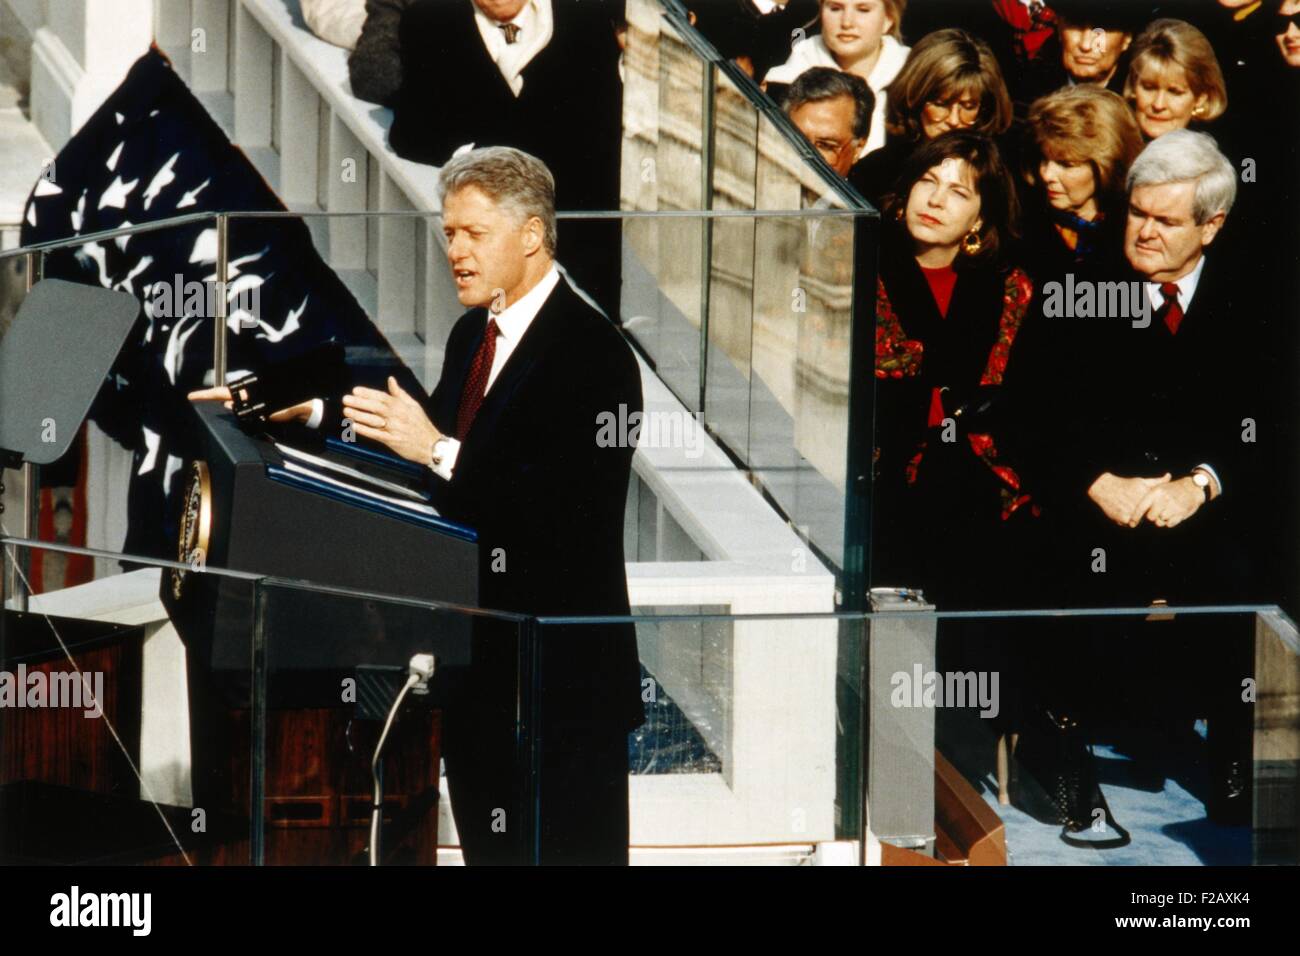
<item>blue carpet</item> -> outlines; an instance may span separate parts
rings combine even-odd
[[[1252,861],[1251,830],[1247,827],[1221,827],[1206,819],[1203,803],[1176,780],[1166,778],[1158,790],[1152,790],[1142,779],[1138,762],[1107,746],[1096,746],[1095,753],[1102,790],[1115,819],[1130,832],[1133,841],[1126,847],[1104,850],[1071,847],[1059,840],[1059,827],[1040,822],[1015,808],[997,805],[996,780],[990,775],[981,780],[984,798],[1004,821],[1010,865],[1133,865],[1146,866],[1249,865]],[[1096,834],[1098,839],[1115,835],[1109,832]]]

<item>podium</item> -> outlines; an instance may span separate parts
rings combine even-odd
[[[398,459],[331,440],[308,453],[281,441],[244,432],[234,415],[214,403],[194,406],[204,457],[187,463],[177,559],[195,570],[174,569],[163,575],[161,598],[188,649],[209,670],[228,673],[247,672],[250,664],[248,641],[254,614],[246,579],[193,573],[209,567],[319,586],[475,607],[478,599],[478,551],[475,531],[440,518],[419,494],[420,470]],[[449,614],[436,633],[418,633],[395,605],[385,603],[378,625],[364,633],[337,625],[336,609],[321,615],[304,599],[295,618],[282,620],[267,641],[267,672],[350,670],[361,664],[405,667],[413,653],[434,653],[444,667],[469,664],[469,617]]]
[[[440,671],[430,696],[405,700],[385,752],[385,862],[435,863],[441,714],[434,707],[443,678],[471,662],[472,614],[367,596],[386,595],[474,608],[478,594],[478,545],[475,531],[440,518],[423,492],[420,469],[387,455],[330,441],[307,449],[243,427],[234,414],[213,403],[194,406],[204,456],[186,464],[177,567],[162,574],[161,598],[187,649],[194,803],[224,814],[246,814],[261,799],[262,861],[282,864],[363,863],[371,810],[370,759],[384,717],[415,653],[434,654]],[[244,863],[258,851],[241,841],[218,846],[204,863]]]
[[[428,500],[425,470],[382,453],[331,441],[300,448],[241,424],[217,404],[193,407],[201,452],[173,477],[185,488],[176,563],[162,573],[161,598],[186,648],[194,807],[143,807],[132,766],[138,766],[140,635],[82,622],[98,642],[89,660],[102,672],[121,741],[73,731],[58,713],[5,722],[0,747],[0,802],[39,829],[43,806],[80,807],[104,816],[103,837],[123,836],[154,818],[186,819],[197,809],[222,825],[186,847],[199,862],[347,863],[364,860],[371,806],[370,759],[386,714],[415,654],[433,654],[440,669],[427,695],[407,697],[385,748],[385,862],[435,862],[442,683],[471,664],[479,565],[476,532],[440,518]],[[49,278],[34,285],[0,344],[0,464],[28,469],[57,460],[68,449],[139,316],[139,301],[129,294]],[[49,619],[0,612],[0,660],[54,666],[51,650],[27,645]],[[67,862],[73,857],[46,855],[26,824],[5,836],[0,852],[16,859]],[[167,846],[150,830],[143,848],[130,838],[106,848],[100,859],[163,858]]]

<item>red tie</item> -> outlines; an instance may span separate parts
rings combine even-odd
[[[1171,334],[1176,334],[1179,326],[1184,316],[1184,312],[1177,298],[1178,288],[1176,284],[1167,282],[1160,286],[1160,291],[1164,298],[1164,322]]]
[[[933,387],[931,396],[930,405],[927,422],[927,427],[937,427],[943,425],[946,416],[945,415],[942,397],[942,389],[938,387]]]
[[[458,407],[456,436],[460,441],[464,440],[482,403],[494,359],[498,330],[494,319],[489,317],[483,340],[474,356]]]

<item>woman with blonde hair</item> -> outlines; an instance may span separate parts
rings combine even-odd
[[[900,171],[905,160],[917,146],[947,132],[964,129],[994,139],[1004,134],[1012,122],[1012,105],[998,62],[985,42],[959,29],[945,29],[929,34],[917,43],[899,74],[887,88],[885,123],[887,134],[885,147],[864,157],[851,171],[849,181],[870,201],[877,205]]]
[[[1124,96],[1132,103],[1139,127],[1146,139],[1153,139],[1169,131],[1186,128],[1192,124],[1208,124],[1222,116],[1227,107],[1227,94],[1223,75],[1217,58],[1206,36],[1190,23],[1174,19],[1160,19],[1150,23],[1132,44],[1130,65],[1124,87]]]
[[[1032,192],[1025,202],[1026,214],[1021,260],[1037,282],[1049,281],[1084,264],[1106,266],[1122,258],[1126,173],[1144,145],[1136,121],[1121,96],[1099,87],[1069,86],[1036,100],[1029,109],[1026,180]]]

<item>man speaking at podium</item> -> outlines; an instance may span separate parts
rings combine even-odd
[[[472,149],[442,168],[443,225],[458,297],[470,310],[457,321],[448,339],[441,378],[426,401],[407,394],[390,378],[388,392],[359,387],[343,398],[343,413],[359,434],[430,468],[435,504],[444,517],[478,529],[481,607],[537,615],[627,615],[629,611],[623,548],[624,513],[633,449],[630,442],[597,444],[598,416],[642,410],[639,370],[631,350],[614,326],[573,291],[557,272],[554,179],[541,160],[513,148]],[[644,720],[634,627],[626,625],[542,628],[540,662],[541,861],[560,864],[626,864],[628,857],[627,733]],[[529,859],[517,797],[521,778],[515,763],[517,628],[508,622],[477,621],[473,665],[449,690],[444,713],[444,750],[453,812],[467,864],[522,863]],[[275,416],[321,419],[319,403],[305,403]],[[224,389],[212,389],[193,397],[229,397]]]
[[[470,308],[450,332],[440,381],[425,403],[405,394],[391,379],[388,393],[360,387],[344,398],[344,412],[361,435],[384,444],[404,458],[429,464],[435,475],[435,502],[444,516],[478,529],[480,537],[480,604],[486,608],[550,615],[628,615],[623,523],[633,447],[601,447],[596,440],[599,414],[642,409],[639,371],[632,352],[613,325],[574,292],[556,270],[555,182],[543,162],[514,148],[494,147],[471,151],[443,166],[440,183],[448,257],[461,303]],[[544,629],[541,638],[541,857],[543,863],[626,863],[628,842],[627,732],[643,721],[635,632],[630,625]],[[453,809],[467,864],[522,861],[514,762],[516,646],[513,626],[476,630],[475,663],[445,715],[445,754]]]

